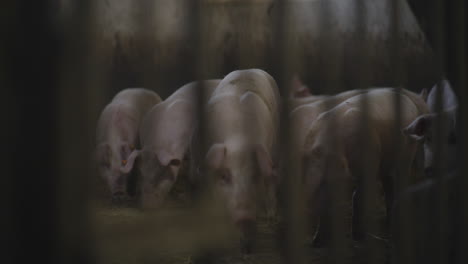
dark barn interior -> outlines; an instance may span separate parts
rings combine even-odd
[[[4,254],[1,263],[26,263],[32,260],[47,263],[402,263],[468,263],[468,210],[467,143],[462,136],[468,131],[468,110],[463,102],[467,100],[466,1],[418,0],[117,0],[55,0],[33,1],[18,0],[0,2],[2,37],[0,44],[0,78],[3,128],[6,150],[2,151],[2,199],[4,213],[1,222]],[[191,177],[209,171],[200,163],[210,148],[212,128],[211,117],[205,110],[208,85],[204,82],[196,83],[195,116],[199,122],[190,143],[196,146],[174,165],[188,161],[159,209],[144,209],[139,202],[141,175],[133,171],[127,189],[131,198],[123,204],[115,205],[106,182],[99,174],[95,157],[97,123],[104,108],[118,92],[128,88],[143,87],[158,94],[164,101],[185,84],[195,81],[226,78],[235,70],[260,68],[273,78],[279,94],[277,148],[273,163],[277,211],[274,216],[259,212],[252,232],[239,233],[227,217],[228,204],[209,195],[216,184],[209,177],[194,184]],[[352,144],[358,176],[352,198],[347,196],[349,189],[334,172],[316,188],[323,189],[311,204],[319,203],[318,217],[309,213],[309,189],[302,190],[306,184],[296,180],[306,173],[309,159],[296,152],[292,92],[303,87],[318,99],[355,91],[363,95],[359,106],[364,114],[357,121],[362,132]],[[374,166],[373,145],[371,141],[373,99],[371,89],[384,86],[396,94],[413,92],[421,95],[431,90],[433,122],[414,127],[423,161],[427,163],[426,146],[433,147],[431,167],[414,163],[411,168],[421,172],[423,178],[407,178],[405,168],[390,165],[393,174],[390,184],[370,178]],[[322,131],[331,139],[326,149],[338,149],[338,136],[346,132],[340,119],[331,119]],[[388,129],[388,135],[399,135],[405,112],[403,99],[394,95],[390,100],[395,109],[392,117],[397,125]],[[410,156],[397,136],[388,155],[399,164]],[[453,103],[443,91],[447,84],[453,89],[456,107],[445,112],[446,102]],[[341,165],[326,161],[326,171],[333,171]],[[333,101],[324,100],[324,108],[334,109]],[[391,187],[393,195],[389,206],[387,185]],[[424,138],[420,129],[432,128]],[[257,132],[253,126],[246,129],[249,135]]]

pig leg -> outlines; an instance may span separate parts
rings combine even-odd
[[[277,196],[278,196],[277,192],[278,192],[277,188],[276,179],[265,179],[264,182],[263,187],[264,185],[265,195],[263,205],[265,209],[266,217],[268,222],[273,222],[277,215]]]
[[[193,202],[196,201],[197,195],[197,186],[196,181],[198,177],[199,179],[199,175],[197,175],[199,170],[198,166],[195,163],[191,157],[190,161],[189,162],[188,179],[189,189],[190,200]]]
[[[373,202],[377,200],[377,192],[378,188],[376,180],[377,178],[379,166],[379,162],[374,160],[368,160],[362,159],[361,163],[360,170],[353,170],[357,182],[357,186],[354,191],[352,198],[352,236],[354,240],[361,241],[365,239],[367,232],[374,232],[368,229],[375,225],[371,222],[375,216],[377,205]],[[363,165],[367,163],[367,167]],[[367,207],[367,210],[363,209]],[[366,200],[368,204],[366,205]]]
[[[320,187],[319,194],[318,204],[317,206],[319,214],[318,219],[318,226],[313,239],[313,246],[318,248],[325,247],[330,245],[331,233],[330,235],[331,229],[331,224],[330,226],[331,218],[331,211],[326,209],[330,208],[330,193],[327,188],[328,188],[325,183]]]
[[[350,168],[352,177],[355,182],[354,192],[352,195],[352,238],[357,241],[361,241],[366,239],[366,233],[375,231],[370,229],[376,225],[372,222],[376,214],[377,204],[376,205],[378,185],[377,181],[381,164],[381,153],[380,144],[376,144],[379,140],[376,132],[372,130],[368,131],[363,131],[363,134],[360,133],[358,139],[354,140],[355,144],[349,149],[362,149],[358,155],[354,152],[347,153],[351,157]]]
[[[386,227],[388,232],[392,229],[391,225],[393,217],[392,213],[394,210],[395,187],[400,185],[396,185],[397,178],[400,181],[404,181],[405,185],[411,183],[413,177],[415,177],[413,166],[414,164],[415,151],[416,150],[412,151],[411,150],[400,156],[398,169],[393,173],[384,174],[383,182],[383,186],[385,194],[386,209],[387,213],[386,222]],[[401,190],[397,190],[399,195]]]
[[[332,228],[331,224],[334,222],[339,225],[344,224],[341,219],[337,219],[335,213],[342,215],[344,209],[343,205],[350,201],[351,195],[350,181],[351,177],[347,160],[343,157],[334,157],[327,162],[326,170],[326,174],[318,189],[318,210],[320,219],[319,222],[319,226],[314,241],[314,247],[322,247],[330,244]],[[332,210],[339,210],[335,212]]]
[[[257,236],[257,229],[254,221],[244,226],[243,227],[243,232],[240,242],[241,248],[241,252],[245,254],[250,254],[252,253],[256,243],[255,239]]]
[[[390,229],[390,225],[392,217],[391,214],[393,206],[394,196],[394,178],[395,178],[393,174],[388,174],[383,176],[382,183],[385,196],[386,210],[387,215],[386,216],[386,226],[388,232]]]
[[[130,197],[135,197],[135,196],[137,192],[138,174],[137,170],[132,170],[127,179],[127,192]]]
[[[365,228],[363,224],[363,215],[362,204],[363,206],[362,192],[361,188],[357,187],[353,194],[352,207],[352,236],[354,240],[360,241],[364,239],[365,237]]]
[[[201,137],[199,134],[200,133],[197,128],[192,136],[190,148],[188,153],[189,157],[189,181],[191,201],[195,204],[201,200],[204,190],[208,190],[208,186],[204,185],[203,181],[207,181],[208,177],[205,175],[206,173],[203,169],[203,160],[199,157],[202,157]]]
[[[208,190],[207,183],[207,179],[206,172],[202,170],[200,163],[196,161],[194,155],[191,155],[191,158],[189,162],[189,169],[188,173],[190,201],[194,204],[201,201],[204,191]]]

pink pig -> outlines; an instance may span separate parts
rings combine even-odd
[[[162,100],[155,92],[141,88],[129,88],[118,93],[104,109],[101,114],[97,123],[96,142],[96,159],[99,165],[99,170],[100,174],[106,181],[112,196],[113,202],[119,203],[128,198],[127,183],[129,177],[130,171],[122,172],[121,169],[126,163],[132,151],[139,146],[138,130],[143,117],[150,108]]]
[[[212,96],[205,106],[205,113],[208,137],[207,144],[208,150],[205,156],[205,166],[204,176],[209,177],[214,183],[214,189],[218,199],[224,202],[234,224],[246,235],[254,234],[256,220],[260,203],[272,197],[273,159],[277,141],[279,118],[279,93],[275,80],[267,73],[258,69],[234,71],[227,75],[213,92]]]
[[[148,209],[155,209],[161,206],[178,177],[179,172],[190,165],[186,163],[192,138],[198,124],[197,119],[198,102],[197,91],[197,82],[192,82],[183,86],[177,90],[163,102],[156,105],[147,113],[141,125],[140,130],[141,149],[133,151],[128,160],[126,166],[122,168],[122,173],[128,173],[135,165],[141,176],[139,184],[141,191],[140,203],[141,207]],[[213,89],[217,86],[220,80],[208,80],[203,82],[203,87],[208,96]]]

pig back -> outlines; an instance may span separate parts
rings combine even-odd
[[[270,111],[264,100],[256,93],[249,91],[239,97],[232,93],[219,94],[211,98],[205,108],[206,120],[206,130],[208,134],[209,143],[216,143],[228,141],[230,139],[239,139],[245,142],[250,142],[250,144],[256,144],[260,143],[270,150],[273,143],[271,143],[277,134],[276,130],[277,126],[276,120]]]
[[[249,69],[247,70],[238,70],[230,73],[222,80],[214,91],[212,96],[217,96],[221,94],[234,94],[239,97],[249,91],[258,95],[264,102],[272,114],[275,118],[279,118],[280,96],[276,82],[271,75],[264,71],[259,69]]]
[[[197,102],[197,97],[199,92],[197,88],[198,84],[202,85],[204,97],[205,97],[204,102],[206,102],[221,81],[221,79],[211,79],[209,80],[204,80],[200,82],[196,81],[191,82],[186,84],[182,86],[166,99],[165,101],[174,101],[179,99],[191,101],[195,103]]]
[[[103,110],[99,118],[97,128],[97,142],[102,142],[108,140],[114,136],[131,141],[133,141],[133,137],[138,137],[138,132],[137,131],[144,116],[151,107],[161,102],[161,98],[155,92],[142,88],[128,88],[116,94],[110,103]]]
[[[291,108],[291,112],[295,110],[297,108],[303,105],[305,105],[319,101],[326,99],[329,96],[327,95],[313,95],[309,96],[296,98],[292,98],[288,99],[288,106],[290,110]]]
[[[421,95],[417,94],[406,89],[400,89],[401,93],[408,97],[413,103],[417,108],[419,113],[421,114],[425,114],[430,112],[429,108],[427,104],[424,99]]]
[[[406,126],[424,111],[424,105],[417,105],[411,98],[407,96],[405,91],[397,92],[392,88],[377,88],[368,91],[368,93],[355,96],[344,101],[333,109],[325,113],[323,117],[317,118],[326,121],[324,117],[328,115],[333,116],[337,119],[337,122],[340,127],[336,133],[340,134],[339,138],[345,142],[351,152],[360,146],[353,146],[354,142],[358,142],[362,134],[362,129],[361,124],[363,115],[367,116],[369,124],[369,128],[379,140],[378,144],[384,153],[391,153],[395,142],[406,142],[403,133],[395,134],[395,126],[398,119],[397,115],[398,113],[395,103],[396,96],[400,96],[400,122],[399,126],[402,128]],[[367,113],[364,113],[362,109],[364,99],[367,100]],[[372,143],[377,145],[377,142]]]
[[[152,122],[150,133],[146,134],[146,140],[145,145],[148,144],[157,152],[164,152],[169,154],[178,159],[182,160],[188,148],[195,126],[195,119],[196,105],[193,101],[181,99],[178,99],[167,103],[155,109],[155,111],[148,122]]]
[[[322,102],[325,106],[325,104],[329,106],[329,109],[335,106],[345,100],[359,94],[365,93],[369,90],[361,89],[352,90],[346,91],[333,95],[314,95],[298,98],[293,98],[289,99],[289,108],[292,111],[301,106],[317,102]]]
[[[418,95],[404,89],[402,89],[398,92],[392,88],[374,88],[365,93],[359,94],[356,96],[347,99],[337,106],[337,111],[347,111],[352,108],[357,109],[362,109],[363,100],[367,100],[368,106],[368,118],[374,121],[392,121],[396,120],[397,111],[395,102],[396,96],[400,96],[400,108],[402,121],[403,125],[410,120],[414,119],[418,115],[428,110],[427,107],[422,99]]]
[[[268,108],[261,97],[255,93],[249,91],[242,96],[240,102],[240,108],[244,117],[246,129],[246,136],[249,137],[249,141],[253,144],[262,144],[271,155],[274,150],[273,148],[277,137],[277,127],[276,118]]]
[[[306,99],[302,102],[310,101],[309,103],[301,104],[296,107],[290,112],[292,136],[291,140],[292,140],[294,148],[298,151],[302,150],[305,140],[313,122],[315,121],[320,114],[329,110],[340,104],[344,101],[355,96],[368,92],[370,90],[359,89],[361,90],[352,90],[333,95],[311,96],[310,100],[306,97],[297,99]]]
[[[143,116],[151,107],[158,103],[162,101],[162,100],[158,94],[150,90],[143,88],[130,88],[123,90],[114,96],[112,103],[122,103],[127,104],[133,107],[135,107],[135,111],[137,111],[139,116]]]
[[[198,126],[198,121],[197,117],[198,109],[198,91],[197,86],[198,82],[191,82],[184,85],[178,89],[161,103],[153,107],[148,113],[142,123],[140,131],[140,137],[144,145],[150,147],[157,151],[163,151],[171,154],[180,159],[182,159],[189,147],[194,136],[193,135]],[[202,83],[205,95],[210,94],[221,80],[207,80]]]
[[[291,140],[293,145],[293,149],[300,152],[304,143],[305,138],[313,122],[321,112],[325,111],[324,104],[320,101],[302,105],[301,105],[294,109],[290,114]]]

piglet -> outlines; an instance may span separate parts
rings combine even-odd
[[[128,173],[135,165],[140,175],[140,180],[139,184],[140,190],[140,206],[145,209],[156,209],[161,206],[177,179],[181,170],[187,172],[185,169],[191,166],[187,162],[191,160],[188,158],[192,138],[198,124],[197,118],[198,100],[198,96],[197,82],[192,82],[181,87],[165,100],[163,102],[156,105],[149,111],[142,122],[140,131],[141,149],[133,151],[128,159],[126,166],[122,168],[122,173]],[[220,80],[203,81],[202,87],[207,95],[217,86]]]
[[[232,71],[220,83],[205,106],[205,110],[208,151],[205,155],[204,175],[212,180],[217,199],[223,201],[234,225],[238,227],[245,239],[243,245],[244,251],[248,253],[252,249],[256,227],[256,222],[259,212],[259,206],[263,200],[267,204],[272,201],[273,171],[275,145],[277,141],[279,116],[279,91],[273,78],[267,73],[258,69]]]
[[[143,88],[129,88],[118,93],[104,109],[101,114],[97,123],[95,156],[98,164],[100,174],[105,180],[110,191],[113,203],[117,205],[129,198],[128,185],[131,170],[123,172],[121,170],[127,163],[131,152],[135,149],[139,147],[139,140],[138,133],[140,124],[143,117],[151,107],[160,102],[161,98],[154,92]]]

